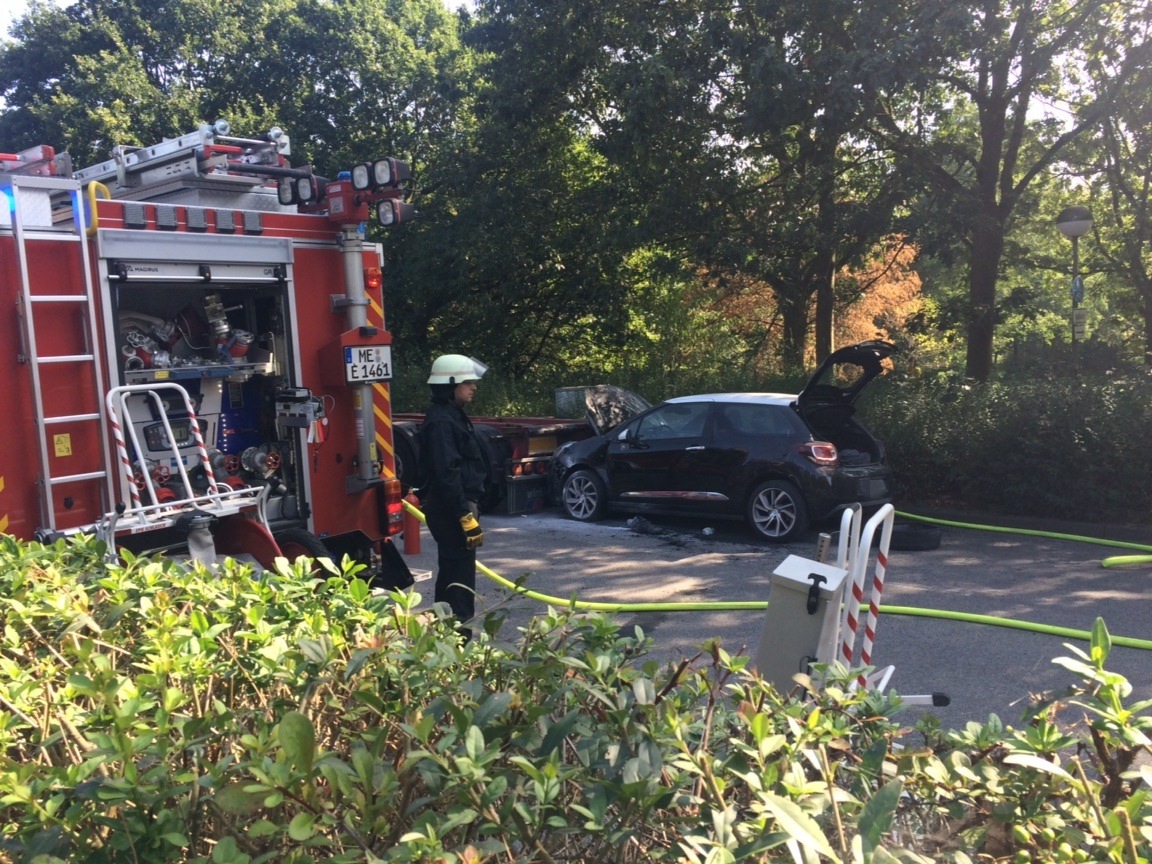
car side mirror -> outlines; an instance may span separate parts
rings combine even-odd
[[[617,439],[623,442],[630,447],[641,448],[647,446],[640,439],[637,433],[635,424],[623,429]]]

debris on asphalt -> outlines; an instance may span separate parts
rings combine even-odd
[[[628,519],[625,524],[632,531],[638,534],[654,536],[661,536],[672,533],[656,525],[648,520],[638,516],[635,516]]]

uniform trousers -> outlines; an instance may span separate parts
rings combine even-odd
[[[435,602],[446,602],[461,625],[467,624],[475,615],[476,550],[467,548],[464,531],[459,521],[460,513],[446,512],[431,505],[425,512],[427,526],[437,545],[438,563],[434,598]],[[470,636],[470,629],[462,626],[461,630]]]

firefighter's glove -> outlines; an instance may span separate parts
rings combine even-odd
[[[459,520],[465,536],[465,544],[467,549],[472,550],[483,545],[484,537],[482,530],[478,521],[473,514],[470,512],[462,516]]]

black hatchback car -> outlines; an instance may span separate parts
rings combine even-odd
[[[592,522],[612,510],[743,518],[764,539],[777,542],[793,539],[812,524],[857,501],[867,508],[885,503],[890,496],[890,475],[882,445],[854,416],[854,404],[862,389],[883,372],[883,361],[898,350],[888,342],[870,341],[842,348],[828,357],[800,394],[748,393],[709,394],[674,398],[600,431],[597,437],[568,444],[558,450],[552,462],[551,492],[572,519]]]

